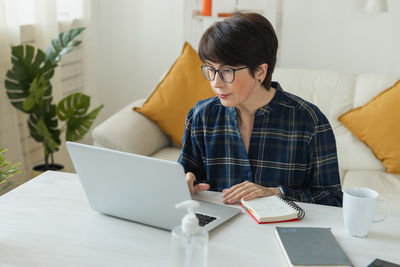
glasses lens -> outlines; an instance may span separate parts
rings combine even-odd
[[[219,70],[220,76],[223,81],[227,83],[231,83],[234,79],[234,73],[233,69],[229,68],[224,68],[224,67]]]
[[[202,71],[202,72],[204,76],[207,80],[212,81],[215,77],[215,71],[212,67],[204,65],[201,67]]]

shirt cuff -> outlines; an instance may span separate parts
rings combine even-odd
[[[278,186],[279,189],[282,195],[286,195],[285,194],[284,190],[282,186]]]

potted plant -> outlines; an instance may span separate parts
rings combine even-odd
[[[67,54],[75,47],[79,45],[81,41],[75,40],[85,28],[76,28],[60,34],[52,40],[51,44],[45,53],[40,49],[36,49],[30,45],[20,45],[12,47],[12,69],[8,70],[6,76],[5,85],[8,97],[12,105],[28,115],[28,127],[32,138],[36,141],[43,144],[44,159],[44,163],[38,166],[34,166],[34,170],[38,171],[55,170],[63,169],[63,166],[54,163],[54,152],[58,151],[61,144],[60,136],[62,131],[65,131],[65,139],[68,141],[78,141],[88,132],[103,105],[100,105],[90,112],[88,112],[90,104],[90,97],[82,93],[74,93],[69,95],[56,104],[53,103],[51,79],[57,66],[63,55]],[[60,127],[59,120],[65,123]]]
[[[5,152],[6,154],[7,149],[0,149],[0,191],[1,191],[11,184],[11,181],[9,181],[9,177],[10,179],[14,174],[21,173],[18,169],[21,163],[17,163],[11,166],[8,165],[10,165],[10,161],[6,161]]]

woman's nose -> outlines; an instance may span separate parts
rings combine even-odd
[[[213,81],[212,80],[212,85],[215,89],[215,87],[220,87],[226,83],[221,79],[221,78],[219,74],[220,73],[217,73]]]

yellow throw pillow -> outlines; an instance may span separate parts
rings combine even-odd
[[[165,77],[158,85],[151,95],[141,107],[134,107],[135,110],[157,123],[163,132],[172,139],[172,141],[181,146],[185,123],[186,116],[190,109],[200,100],[209,98],[215,95],[212,90],[209,82],[204,77],[201,71],[201,65],[203,64],[195,50],[186,42],[179,57],[172,66]]]
[[[360,140],[370,148],[375,155],[382,163],[386,169],[387,173],[400,174],[400,87],[400,79],[396,84],[378,95],[368,103],[363,106],[354,109],[342,115],[337,119],[345,126]]]

